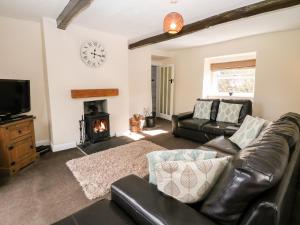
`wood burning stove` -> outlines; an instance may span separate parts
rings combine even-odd
[[[86,114],[84,115],[85,131],[86,137],[90,142],[95,143],[99,141],[108,139],[110,136],[109,116],[109,114],[104,112],[93,112],[95,113]]]

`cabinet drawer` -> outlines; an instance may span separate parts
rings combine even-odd
[[[8,146],[8,148],[10,152],[11,163],[16,163],[32,155],[34,155],[36,154],[36,150],[34,145],[33,140],[31,136],[28,136],[28,137],[21,140],[17,142],[15,142]]]
[[[17,138],[31,133],[32,129],[31,123],[29,122],[25,122],[23,123],[11,126],[8,127],[10,140],[13,140]]]
[[[14,165],[10,167],[10,172],[12,175],[16,173],[21,169],[30,164],[36,160],[36,155],[32,155],[28,157],[23,159],[16,164],[14,164]]]

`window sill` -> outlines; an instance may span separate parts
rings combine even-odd
[[[253,101],[254,99],[254,97],[240,96],[230,96],[214,95],[209,95],[211,96],[206,96],[206,98],[211,99],[236,99],[249,100]]]

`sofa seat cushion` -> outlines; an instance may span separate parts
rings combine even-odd
[[[218,152],[220,152],[226,155],[234,155],[240,151],[240,148],[235,144],[227,138],[223,136],[220,136],[204,144],[203,147],[206,147],[212,150],[214,150]],[[201,147],[200,148],[201,150]]]
[[[131,216],[136,223],[146,225],[195,225],[195,224],[216,225],[216,223],[187,205],[173,198],[169,197],[158,191],[155,185],[150,184],[146,181],[134,175],[130,175],[117,181],[118,182],[113,183],[111,189],[112,201],[119,205],[123,210]]]
[[[178,122],[178,126],[181,128],[190,129],[200,131],[203,125],[207,124],[208,122],[209,124],[209,120],[204,119],[190,118],[189,119],[185,119]]]
[[[57,222],[52,225],[136,225],[136,223],[128,216],[126,214],[122,209],[112,202],[107,200],[101,200],[87,207],[72,215]]]
[[[234,130],[233,129],[229,129],[228,127],[232,127],[236,126],[236,124],[225,122],[214,122],[210,121],[212,122],[206,123],[206,124],[202,126],[201,130],[204,132],[211,134],[218,135],[218,136],[225,135],[227,136],[229,134],[236,132],[236,131],[238,128]],[[228,132],[231,131],[233,132]]]

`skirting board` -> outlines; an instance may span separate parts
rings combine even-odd
[[[69,149],[74,148],[78,147],[77,146],[76,142],[69,142],[71,143],[55,144],[51,143],[51,147],[53,152],[56,152]],[[111,134],[111,137],[115,136],[119,137],[117,136],[123,136],[125,132],[121,131],[123,132],[116,132],[115,135]]]
[[[55,144],[51,143],[51,147],[53,152],[56,152],[69,149],[77,147],[76,146],[76,142],[70,142],[72,143],[68,143],[53,145]]]
[[[46,139],[48,140],[42,140],[36,141],[36,146],[46,145],[50,145],[50,140]]]

